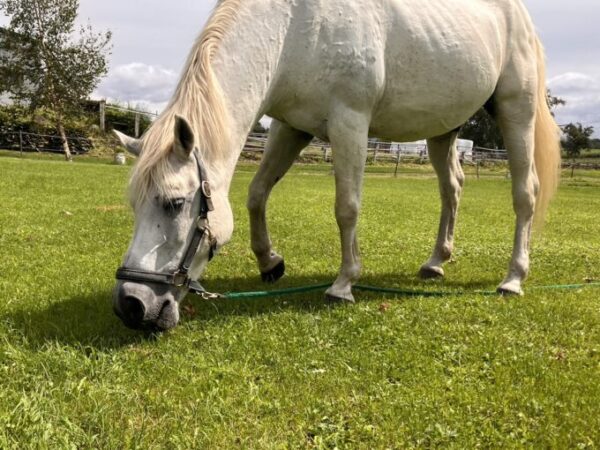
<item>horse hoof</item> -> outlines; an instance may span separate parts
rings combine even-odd
[[[326,290],[325,294],[325,298],[328,303],[332,304],[355,303],[355,300],[353,295],[351,289],[341,289],[343,290],[335,289],[335,291],[332,285],[331,287]]]
[[[444,273],[443,269],[440,267],[429,267],[423,266],[419,271],[419,277],[424,280],[431,279],[443,278],[445,274]]]
[[[520,280],[516,279],[511,279],[503,281],[498,287],[496,291],[499,294],[503,296],[520,296],[524,295],[521,288],[521,284]]]
[[[267,272],[261,272],[261,278],[263,282],[268,283],[274,283],[280,279],[284,275],[285,271],[285,264],[283,260],[274,267],[274,268]]]
[[[346,304],[354,304],[355,302],[354,298],[351,294],[349,297],[342,297],[326,293],[325,295],[325,299],[328,303],[333,305]]]
[[[508,288],[498,287],[495,291],[500,295],[504,297],[510,297],[523,296],[524,294],[522,290],[521,289],[517,290],[513,290]]]

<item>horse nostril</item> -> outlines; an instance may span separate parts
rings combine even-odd
[[[141,324],[143,320],[145,315],[146,309],[142,301],[136,297],[130,296],[126,296],[123,301],[122,307],[123,313],[126,319],[130,324],[135,326]]]

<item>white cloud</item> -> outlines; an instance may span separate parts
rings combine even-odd
[[[592,75],[576,72],[569,72],[556,76],[549,80],[548,85],[554,95],[566,100],[566,105],[558,107],[556,111],[557,120],[560,124],[564,124],[572,122],[580,122],[586,126],[594,126],[596,136],[600,135],[600,75]]]
[[[110,71],[107,77],[94,92],[94,98],[102,98],[144,108],[151,111],[162,111],[172,95],[178,79],[178,75],[174,71],[157,66],[134,62],[129,64],[121,65]]]
[[[575,72],[568,72],[552,78],[547,83],[552,87],[566,91],[577,92],[581,93],[589,91],[590,89],[595,90],[600,90],[600,77],[594,77],[583,73]]]

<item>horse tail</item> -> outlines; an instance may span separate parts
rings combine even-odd
[[[560,130],[549,109],[546,81],[545,51],[538,37],[536,41],[538,76],[538,88],[535,129],[535,144],[534,157],[536,170],[539,181],[539,189],[536,201],[535,216],[535,222],[538,227],[542,225],[550,202],[556,191],[559,183],[561,163]]]

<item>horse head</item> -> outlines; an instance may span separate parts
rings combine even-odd
[[[131,202],[135,217],[134,235],[118,273],[113,298],[113,309],[128,327],[164,330],[172,328],[179,322],[179,304],[190,288],[198,288],[197,280],[202,274],[207,264],[218,249],[231,235],[232,222],[231,211],[226,196],[213,199],[206,168],[196,144],[194,131],[186,119],[177,115],[174,119],[174,131],[169,139],[164,139],[157,152],[156,134],[150,133],[142,141],[117,133],[122,144],[132,153],[140,156],[132,175],[130,186]],[[219,207],[213,209],[213,203]]]

